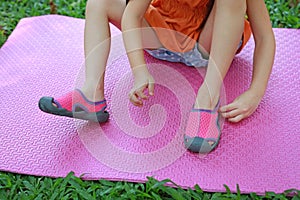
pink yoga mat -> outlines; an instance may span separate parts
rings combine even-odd
[[[145,182],[147,176],[153,176],[160,180],[169,178],[179,185],[185,188],[198,184],[205,191],[225,191],[223,184],[227,184],[234,191],[238,183],[243,193],[272,191],[280,193],[287,189],[295,188],[300,190],[300,113],[300,70],[299,59],[300,55],[299,30],[287,29],[274,29],[277,43],[277,49],[275,62],[267,91],[258,109],[252,116],[238,124],[233,124],[226,121],[223,124],[223,132],[218,149],[206,156],[200,156],[186,151],[183,147],[183,134],[187,118],[197,90],[203,80],[204,69],[199,70],[176,63],[170,63],[157,60],[146,54],[146,59],[149,64],[149,69],[156,81],[155,96],[148,100],[142,108],[136,108],[129,103],[127,95],[132,85],[132,76],[119,31],[115,27],[111,28],[113,36],[112,54],[108,63],[106,75],[105,90],[110,116],[109,122],[101,124],[51,115],[41,112],[38,107],[38,99],[43,96],[60,96],[77,87],[81,86],[84,76],[83,32],[84,28],[84,20],[61,16],[51,15],[22,19],[8,40],[2,47],[0,53],[0,92],[1,96],[0,141],[0,170],[25,174],[58,177],[66,176],[68,172],[74,171],[77,176],[84,174],[85,179],[125,180],[139,182]],[[254,43],[252,37],[244,50],[236,57],[225,79],[222,104],[230,102],[249,87],[251,78]]]

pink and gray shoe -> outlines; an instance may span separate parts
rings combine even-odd
[[[83,93],[78,89],[74,89],[76,90],[70,92],[63,96],[56,99],[52,97],[42,97],[39,101],[39,106],[40,110],[44,111],[44,112],[56,115],[69,117],[81,119],[98,122],[106,122],[109,117],[109,113],[105,110],[107,106],[105,99],[97,102],[93,102],[87,99]],[[56,106],[52,105],[55,104]]]
[[[216,106],[213,110],[201,109],[197,109],[193,108],[190,112],[186,129],[184,139],[184,143],[186,148],[190,151],[196,153],[205,154],[209,153],[216,148],[219,142],[221,133],[220,125],[219,123],[220,115],[218,111],[220,104],[220,99]]]

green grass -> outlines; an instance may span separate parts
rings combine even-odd
[[[12,174],[0,172],[0,200],[12,199],[21,200],[36,199],[34,200],[43,199],[51,200],[60,199],[85,199],[89,200],[94,199],[153,199],[157,200],[162,199],[190,200],[195,199],[214,199],[218,200],[227,199],[238,199],[242,200],[253,199],[274,199],[283,200],[285,199],[300,200],[300,191],[292,190],[287,191],[283,194],[276,194],[272,192],[268,192],[263,196],[259,196],[254,193],[246,195],[240,193],[237,186],[237,193],[233,194],[227,186],[225,186],[227,193],[211,193],[203,192],[198,185],[195,185],[194,189],[187,189],[185,190],[179,187],[169,179],[158,181],[151,177],[148,177],[148,181],[145,183],[113,182],[104,180],[92,181],[84,181],[70,173],[64,178],[58,178],[38,177]],[[174,187],[165,186],[166,183],[173,185]],[[289,196],[293,193],[293,197]]]
[[[292,198],[287,195],[292,191],[287,191],[283,194],[276,194],[272,192],[268,192],[263,196],[259,196],[254,193],[245,195],[241,195],[237,186],[237,194],[232,194],[229,188],[224,185],[224,189],[226,189],[227,193],[213,193],[203,192],[197,184],[194,189],[183,190],[179,187],[169,187],[165,186],[166,183],[176,185],[170,180],[157,181],[153,178],[149,177],[146,183],[113,182],[104,180],[94,181],[84,181],[70,173],[67,177],[54,179],[46,177],[27,176],[4,172],[0,172],[0,200],[13,199],[48,199],[115,199],[119,198],[126,199],[217,199],[276,199],[281,200],[285,199],[300,200],[300,191],[293,191],[294,195]],[[56,8],[49,6],[49,0],[20,0],[12,1],[0,0],[0,46],[2,46],[17,24],[19,20],[25,17],[36,16],[53,13],[80,18],[84,18],[85,6],[85,0],[54,0]],[[300,28],[300,24],[299,20],[300,16],[299,7],[300,7],[299,0],[265,0],[269,11],[273,27],[288,28]]]

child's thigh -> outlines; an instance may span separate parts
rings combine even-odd
[[[101,20],[107,19],[113,24],[120,29],[121,25],[122,16],[126,6],[126,0],[88,0],[86,6],[86,18],[91,17]]]
[[[86,15],[90,15],[89,16],[93,15],[97,18],[100,19],[107,18],[109,22],[116,26],[120,31],[121,29],[121,23],[123,14],[126,7],[126,0],[88,0],[86,8]],[[142,29],[143,44],[144,48],[158,48],[162,47],[162,45],[159,40],[154,30],[153,30],[145,19],[143,19],[142,25]]]
[[[147,19],[143,19],[142,29],[143,47],[147,49],[157,49],[163,47],[163,46],[158,38],[158,37],[156,33],[152,27],[150,26],[146,20]]]
[[[202,31],[198,40],[200,50],[204,51],[209,54],[211,49],[212,38],[214,26],[215,16],[217,9],[224,9],[226,8],[224,7],[229,7],[231,11],[233,11],[239,9],[241,9],[238,11],[242,11],[244,10],[244,6],[246,6],[246,3],[241,0],[237,1],[233,0],[215,0],[214,3],[213,7],[210,13]],[[217,2],[218,4],[218,8],[217,7]],[[245,12],[244,12],[245,14],[247,13]]]
[[[213,7],[209,15],[201,32],[200,36],[198,40],[199,45],[199,49],[203,52],[205,52],[209,54],[210,52],[212,40],[213,31],[214,21],[216,9],[216,3],[214,3]]]

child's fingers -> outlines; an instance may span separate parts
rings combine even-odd
[[[140,100],[135,96],[134,95],[131,99],[130,98],[131,102],[134,106],[142,106],[142,104],[143,104],[141,100]]]
[[[131,92],[129,95],[130,102],[134,105],[137,106],[141,106],[142,105],[142,101],[139,99],[138,98],[135,93],[136,92]]]
[[[233,118],[241,114],[242,113],[239,109],[236,109],[232,110],[228,112],[223,112],[222,115],[224,118]]]
[[[136,91],[136,93],[138,97],[138,98],[145,99],[145,100],[149,98],[143,93],[145,92],[138,90],[140,91]]]
[[[231,103],[227,105],[223,106],[219,109],[221,113],[222,112],[227,112],[233,110],[237,108],[237,106],[235,102]]]
[[[150,82],[148,85],[148,90],[150,95],[153,96],[154,94],[154,82]]]
[[[243,118],[244,120],[244,116],[241,114],[236,116],[232,118],[227,119],[231,122],[232,122],[236,123],[242,120]]]

